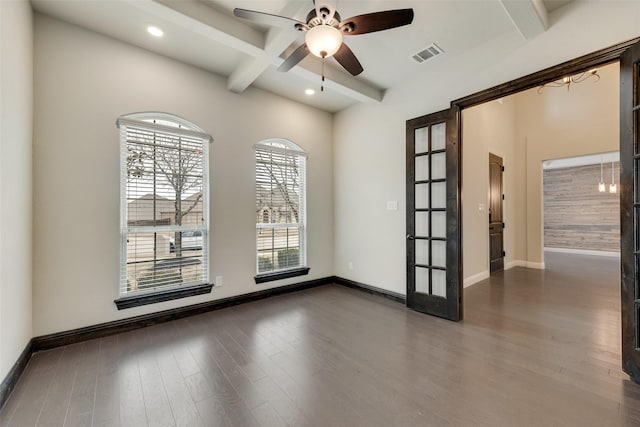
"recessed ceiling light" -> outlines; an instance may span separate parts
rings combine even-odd
[[[163,36],[163,32],[160,28],[153,26],[148,26],[147,29],[148,33],[156,37],[161,37]]]
[[[306,95],[314,95],[316,90],[308,88],[310,89],[306,89],[305,92]]]

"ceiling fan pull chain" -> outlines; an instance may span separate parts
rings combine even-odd
[[[322,56],[321,63],[321,92],[323,92],[324,88],[325,75],[324,74],[325,60],[325,56]]]

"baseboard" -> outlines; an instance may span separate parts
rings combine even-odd
[[[114,321],[51,334],[40,336],[33,338],[33,352],[39,351],[112,335],[166,322],[196,315],[232,306],[250,302],[274,296],[303,290],[332,283],[335,279],[331,276],[323,278],[293,284],[220,299],[148,314]]]
[[[537,269],[544,270],[546,267],[544,262],[539,263],[535,262],[527,261],[525,263],[526,268]]]
[[[589,250],[580,249],[566,248],[545,247],[544,250],[545,252],[560,253],[564,253],[582,255],[588,255],[608,257],[620,258],[620,252],[607,251]]]
[[[18,381],[26,367],[33,353],[33,339],[31,339],[26,346],[0,385],[0,409],[2,409],[9,398]]]
[[[401,294],[339,277],[331,276],[322,278],[221,299],[134,317],[36,337],[31,339],[6,377],[0,385],[0,409],[3,407],[27,365],[33,353],[53,348],[108,336],[170,321],[200,314],[232,306],[259,300],[274,296],[303,290],[334,283],[344,286],[387,298],[400,303],[406,303],[406,297]]]
[[[400,303],[406,304],[406,296],[398,293],[358,282],[352,280],[334,276],[334,282],[337,284],[354,289],[360,290],[368,293],[384,297]]]
[[[515,260],[504,263],[504,271],[511,269],[515,267],[521,267],[539,269],[545,269],[545,263],[536,263],[525,261],[519,260]],[[483,271],[483,272],[473,275],[464,279],[463,286],[465,288],[469,287],[482,281],[490,277],[490,271]]]
[[[489,271],[483,271],[483,272],[473,275],[464,279],[463,282],[463,288],[465,288],[469,287],[486,279],[490,277],[490,275]]]
[[[544,270],[546,267],[544,262],[540,263],[528,261],[520,260],[515,260],[508,263],[509,267],[507,269],[505,265],[505,270],[508,269],[515,267],[522,267],[534,269],[539,269]]]
[[[513,268],[519,266],[517,262],[515,261],[508,261],[510,262],[505,262],[504,267],[504,269],[505,271]]]

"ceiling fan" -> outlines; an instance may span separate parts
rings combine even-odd
[[[338,63],[354,76],[360,74],[364,69],[352,51],[343,41],[343,35],[360,35],[394,28],[407,25],[412,23],[414,15],[413,9],[401,9],[376,12],[356,16],[342,20],[336,9],[337,0],[314,0],[314,7],[307,16],[305,23],[292,18],[251,10],[234,8],[234,16],[262,24],[294,29],[305,33],[305,42],[293,51],[277,69],[284,72],[289,70],[305,58],[310,53],[323,59],[334,56]]]

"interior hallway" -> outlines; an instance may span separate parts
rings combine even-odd
[[[410,311],[401,304],[334,284],[213,312],[127,333],[35,354],[0,416],[1,426],[64,425],[109,425],[306,426],[445,426],[569,426],[638,425],[640,421],[640,386],[630,382],[620,369],[620,297],[619,260],[611,258],[555,254],[547,255],[545,271],[514,268],[465,289],[466,320],[455,323]]]

